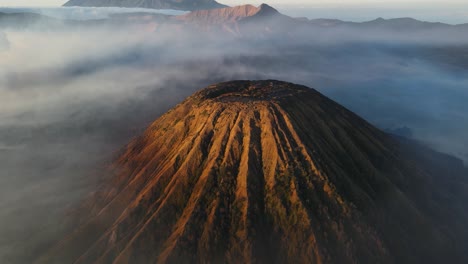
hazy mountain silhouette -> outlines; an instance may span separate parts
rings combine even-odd
[[[116,7],[139,8],[163,9],[186,10],[195,10],[217,8],[225,7],[225,5],[220,4],[214,0],[71,0],[64,4],[64,6],[74,6],[97,7]]]
[[[33,13],[0,13],[0,28],[22,28],[29,27],[36,28],[40,26],[47,27],[72,26],[93,26],[105,24],[121,25],[136,23],[145,23],[171,27],[175,25],[182,25],[184,29],[224,32],[238,36],[248,37],[267,34],[284,36],[285,34],[303,38],[306,33],[313,34],[315,30],[327,30],[327,32],[319,32],[323,35],[338,34],[346,34],[355,35],[364,33],[369,36],[392,32],[396,34],[418,33],[423,38],[438,34],[442,36],[446,34],[465,34],[468,30],[468,24],[452,25],[441,23],[419,21],[411,18],[377,19],[365,22],[350,22],[333,19],[317,19],[295,18],[282,14],[274,8],[266,4],[258,6],[247,5],[228,7],[209,0],[202,2],[183,1],[179,2],[145,1],[130,1],[116,4],[112,1],[99,1],[73,0],[66,3],[67,6],[116,6],[121,5],[126,7],[167,8],[189,10],[195,10],[187,14],[176,16],[141,12],[135,13],[128,13],[111,15],[110,19],[99,19],[87,21],[66,20],[56,19]],[[160,5],[164,7],[155,7]],[[166,5],[175,5],[171,7]]]

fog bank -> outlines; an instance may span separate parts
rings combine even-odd
[[[424,142],[437,150],[446,152],[468,161],[468,78],[466,60],[461,56],[468,48],[468,42],[448,36],[442,42],[437,34],[425,37],[424,44],[403,36],[397,38],[388,32],[379,32],[379,40],[352,35],[319,31],[314,34],[303,32],[302,38],[292,40],[282,35],[251,39],[181,30],[155,30],[145,26],[108,25],[84,28],[67,28],[60,30],[4,29],[0,36],[0,263],[29,263],[25,250],[33,256],[52,243],[63,221],[63,216],[80,203],[82,199],[105,175],[105,171],[122,147],[160,115],[197,90],[213,83],[237,79],[277,79],[306,85],[316,89],[347,107],[382,129],[408,128],[415,139]],[[375,32],[367,32],[369,36],[375,36]]]

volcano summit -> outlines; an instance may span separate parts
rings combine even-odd
[[[461,162],[449,156],[434,152],[416,143],[383,133],[354,114],[310,88],[283,82],[269,81],[235,81],[213,85],[196,93],[158,119],[138,138],[131,142],[116,163],[116,176],[102,188],[89,207],[92,215],[66,239],[61,242],[41,260],[45,263],[443,263],[465,258],[466,240],[466,179],[467,171]]]

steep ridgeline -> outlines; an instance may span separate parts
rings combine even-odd
[[[217,24],[222,23],[237,22],[241,20],[245,19],[249,17],[256,17],[277,16],[281,15],[278,11],[271,7],[265,4],[263,4],[258,7],[251,5],[243,5],[239,6],[222,8],[209,10],[202,10],[194,11],[184,15],[179,16],[178,19],[188,22],[194,23]]]
[[[243,5],[241,6],[229,7],[217,9],[207,10],[200,10],[191,12],[177,17],[179,20],[184,21],[188,23],[211,24],[229,23],[233,23],[243,19],[247,17],[254,16],[260,11],[260,8],[252,5]]]
[[[222,31],[231,33],[237,35],[246,35],[263,33],[284,32],[286,28],[297,26],[297,23],[303,23],[280,13],[272,7],[266,4],[263,4],[257,7],[250,5],[246,5],[207,10],[199,10],[175,17],[176,21],[184,23],[187,26],[194,27],[210,31]]]
[[[117,175],[96,196],[90,209],[93,216],[40,260],[44,263],[463,263],[466,257],[467,217],[466,212],[467,172],[460,161],[425,148],[413,142],[395,138],[378,130],[351,112],[312,89],[287,82],[270,81],[235,81],[213,85],[193,95],[154,122],[141,136],[130,143],[116,163]]]
[[[187,26],[210,31],[227,32],[239,36],[252,37],[275,34],[283,38],[286,36],[303,38],[303,34],[319,35],[332,33],[342,35],[344,31],[353,34],[369,34],[369,30],[375,30],[379,32],[387,32],[398,35],[413,34],[420,34],[424,35],[446,32],[443,34],[460,34],[468,29],[468,24],[454,25],[439,23],[424,22],[409,18],[398,18],[385,20],[381,18],[366,22],[349,22],[333,19],[319,19],[295,18],[284,15],[274,8],[266,4],[263,4],[257,7],[250,5],[246,5],[206,10],[199,10],[175,17],[172,21],[181,22]]]
[[[164,9],[183,10],[188,11],[205,9],[220,8],[225,7],[225,5],[220,4],[214,0],[70,0],[63,5],[65,6],[72,6],[95,7],[115,7],[138,8]]]

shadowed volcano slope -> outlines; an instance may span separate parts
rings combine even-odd
[[[129,145],[117,162],[118,173],[93,200],[91,219],[63,241],[42,260],[46,263],[424,263],[458,262],[464,258],[466,211],[466,171],[461,162],[445,155],[436,153],[412,142],[394,138],[378,130],[354,114],[315,91],[306,87],[275,81],[235,81],[211,86],[195,94],[157,120],[138,138]]]

